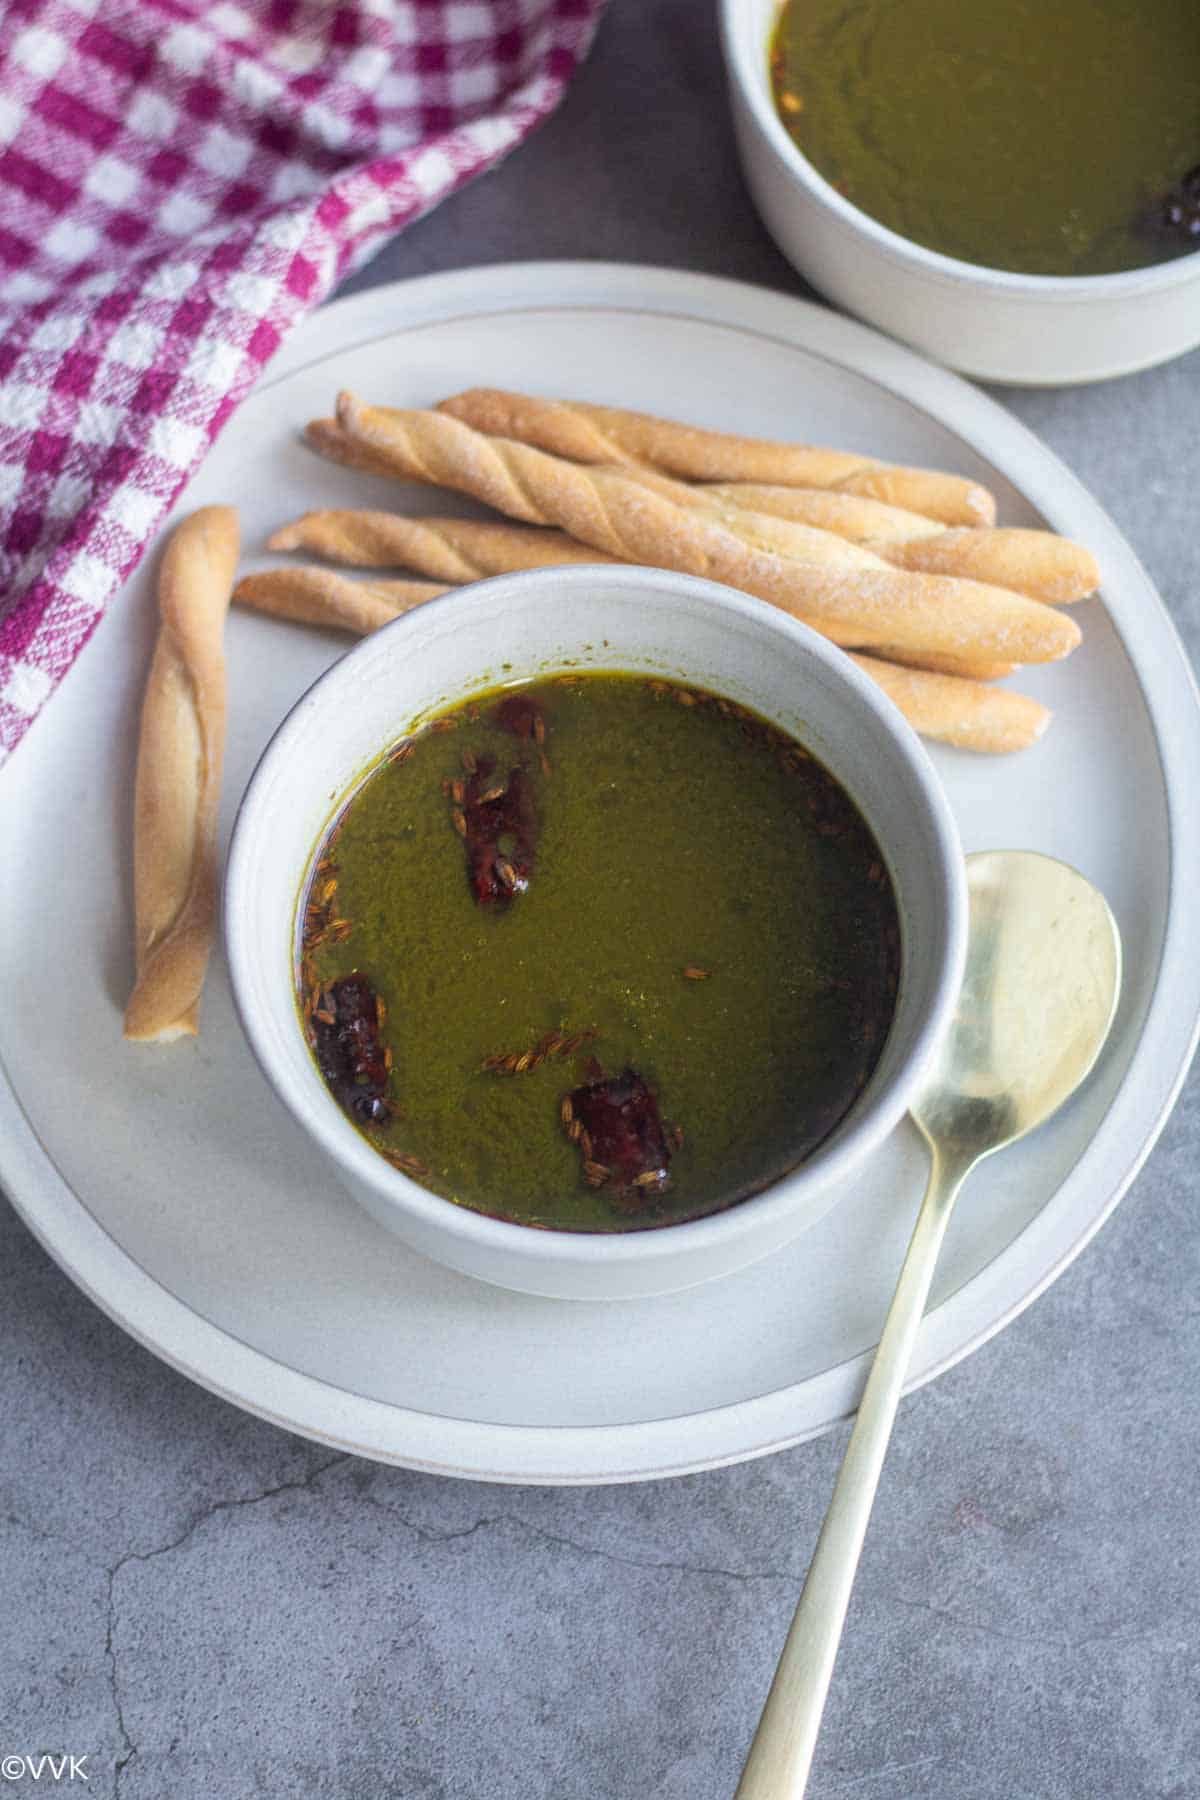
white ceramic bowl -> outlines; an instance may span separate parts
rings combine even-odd
[[[786,132],[775,110],[769,75],[769,46],[781,0],[721,0],[721,29],[734,121],[743,168],[754,202],[784,255],[822,292],[844,308],[956,369],[983,379],[1011,383],[1063,385],[1113,377],[1157,364],[1200,344],[1200,252],[1141,270],[1090,277],[1045,277],[993,270],[950,258],[915,244],[876,222],[845,200],[809,163]]]
[[[686,1287],[756,1260],[804,1230],[825,1212],[833,1183],[870,1153],[901,1117],[957,994],[964,952],[966,905],[961,849],[949,807],[920,743],[896,711],[846,657],[784,613],[716,584],[651,569],[581,566],[505,576],[476,584],[420,608],[361,643],[308,690],[275,733],[250,781],[236,822],[225,884],[224,929],[235,996],[245,1033],[274,1088],[353,1194],[382,1222],[428,1256],[486,1281],[543,1295],[600,1298],[646,1295]],[[677,676],[751,706],[810,747],[850,791],[878,838],[897,893],[902,925],[902,978],[893,1026],[872,1080],[838,1131],[803,1166],[761,1194],[712,1217],[656,1230],[607,1235],[537,1230],[476,1214],[428,1191],[389,1166],[351,1125],[325,1087],[304,1040],[293,995],[293,935],[297,901],[314,849],[334,809],[389,744],[431,714],[497,683],[533,680],[568,665]]]

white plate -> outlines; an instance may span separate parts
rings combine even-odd
[[[239,1036],[220,959],[212,969],[198,1044],[146,1050],[121,1043],[119,1014],[130,980],[129,808],[139,700],[154,628],[151,560],[110,614],[0,785],[5,877],[0,913],[8,976],[0,1029],[0,1179],[39,1238],[87,1294],[160,1356],[233,1401],[303,1433],[378,1458],[458,1475],[513,1481],[588,1482],[659,1476],[756,1455],[823,1431],[854,1406],[923,1182],[925,1159],[912,1131],[902,1128],[820,1224],[773,1261],[686,1294],[631,1304],[554,1303],[489,1289],[424,1262],[382,1231],[316,1169]],[[1069,662],[1021,680],[1059,712],[1044,744],[1009,760],[937,755],[967,845],[1042,848],[1075,863],[1109,895],[1125,939],[1128,981],[1113,1039],[1090,1085],[1053,1125],[978,1172],[953,1224],[913,1369],[920,1383],[978,1346],[1051,1282],[1100,1225],[1148,1153],[1185,1072],[1200,1014],[1200,959],[1189,953],[1200,864],[1200,816],[1187,790],[1200,761],[1200,710],[1182,649],[1148,578],[1109,520],[1064,468],[1003,410],[963,383],[857,324],[791,299],[712,279],[628,267],[564,264],[474,270],[371,291],[318,313],[227,430],[185,502],[236,501],[250,547],[274,524],[313,504],[405,504],[399,489],[320,464],[295,438],[343,384],[387,402],[419,405],[476,382],[622,402],[744,432],[809,438],[962,470],[991,484],[1008,523],[1045,521],[1093,547],[1105,572],[1105,602],[1080,608],[1086,643]],[[230,622],[231,719],[225,822],[279,716],[343,646],[316,633],[241,614]]]

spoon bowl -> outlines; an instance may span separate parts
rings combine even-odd
[[[1111,1027],[1120,990],[1121,952],[1118,928],[1105,898],[1072,867],[1044,855],[1022,852],[984,852],[968,858],[969,926],[967,957],[958,1006],[911,1108],[912,1116],[936,1154],[971,1153],[971,1162],[1007,1146],[1050,1117],[1090,1073]]]

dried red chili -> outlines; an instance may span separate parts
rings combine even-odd
[[[495,778],[495,761],[481,755],[463,785],[461,807],[456,810],[455,824],[465,842],[469,885],[477,901],[482,906],[505,906],[528,887],[534,866],[538,829],[538,818],[529,775],[521,765],[513,768],[502,782]]]
[[[395,1111],[388,1096],[391,1062],[381,1036],[382,1004],[368,978],[357,970],[334,981],[318,995],[312,1018],[315,1056],[325,1081],[343,1109],[362,1124],[384,1124]]]
[[[670,1185],[671,1133],[661,1119],[656,1096],[639,1073],[629,1066],[618,1076],[606,1077],[595,1063],[596,1073],[567,1096],[562,1109],[564,1126],[581,1151],[585,1179],[593,1186],[612,1186],[625,1206],[648,1203]]]

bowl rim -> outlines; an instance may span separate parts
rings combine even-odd
[[[968,908],[964,856],[950,803],[921,741],[897,709],[843,651],[782,609],[722,584],[674,571],[623,564],[579,564],[512,572],[455,588],[392,621],[356,644],[309,686],[275,728],[256,764],[237,807],[222,889],[222,929],[235,1010],[255,1059],[287,1111],[347,1178],[369,1185],[376,1197],[443,1235],[506,1258],[516,1253],[533,1269],[646,1267],[688,1253],[699,1256],[770,1230],[797,1209],[802,1198],[832,1185],[867,1157],[900,1122],[955,1006],[965,964]],[[927,817],[935,846],[945,945],[940,967],[930,979],[930,996],[904,1062],[840,1137],[759,1193],[701,1218],[632,1232],[585,1232],[534,1227],[484,1214],[435,1193],[387,1163],[345,1116],[331,1096],[318,1114],[303,1110],[282,1071],[251,996],[251,926],[244,910],[253,900],[252,872],[258,819],[271,811],[273,788],[308,729],[312,712],[335,702],[363,664],[381,656],[403,656],[409,633],[449,612],[484,610],[506,593],[593,585],[599,580],[645,596],[648,604],[665,590],[759,625],[814,658],[855,705],[873,714],[907,772]],[[614,649],[611,667],[622,667],[621,653]],[[469,628],[469,617],[456,626],[460,634]],[[878,833],[887,852],[886,827]]]
[[[1137,269],[1090,275],[1052,276],[1021,272],[972,263],[926,247],[880,223],[840,194],[820,173],[787,133],[769,97],[766,77],[769,37],[763,46],[763,71],[754,69],[743,23],[747,0],[720,0],[720,33],[726,67],[767,143],[787,172],[844,226],[868,240],[876,250],[897,264],[950,286],[988,287],[1000,296],[1050,302],[1108,302],[1200,283],[1200,248]],[[786,0],[771,0],[772,32]]]

